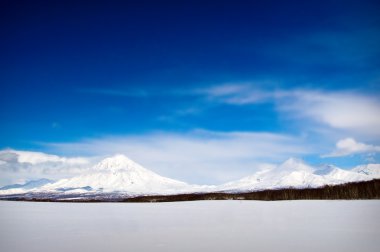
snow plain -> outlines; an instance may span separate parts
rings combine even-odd
[[[357,200],[355,201],[279,201],[273,202],[251,201],[209,201],[158,203],[49,203],[0,201],[0,252],[36,251],[88,251],[92,252],[117,251],[274,251],[341,251],[348,252],[367,251],[380,251],[380,200]]]

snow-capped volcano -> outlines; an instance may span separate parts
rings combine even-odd
[[[97,164],[88,172],[82,175],[67,179],[63,179],[51,184],[46,185],[40,188],[40,190],[47,191],[70,191],[74,190],[79,191],[116,192],[126,192],[130,194],[171,193],[187,189],[191,186],[183,182],[164,177],[144,168],[140,165],[123,155],[117,155],[103,160]]]

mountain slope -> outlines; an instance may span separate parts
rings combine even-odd
[[[246,191],[270,189],[291,188],[311,188],[320,187],[326,185],[334,185],[358,181],[367,181],[375,178],[379,178],[380,176],[370,176],[360,173],[341,169],[335,166],[327,165],[315,168],[306,164],[301,160],[291,158],[278,166],[260,171],[250,176],[218,186],[221,191]]]
[[[365,165],[361,165],[357,166],[350,171],[358,173],[365,175],[367,175],[373,178],[380,178],[380,164],[367,164]]]

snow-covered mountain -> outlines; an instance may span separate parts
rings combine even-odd
[[[357,166],[351,170],[351,171],[362,174],[367,175],[373,178],[380,178],[380,164],[368,164],[364,165],[361,165]]]
[[[55,182],[53,180],[45,179],[47,178],[43,178],[41,179],[35,180],[31,180],[26,182],[23,184],[14,184],[5,186],[0,188],[0,190],[5,190],[21,188],[24,189],[31,189],[40,187],[49,183]]]
[[[333,185],[359,181],[366,181],[375,178],[380,178],[380,174],[369,176],[355,170],[350,171],[348,170],[344,170],[332,165],[325,165],[315,168],[305,164],[302,160],[291,158],[278,166],[262,170],[250,176],[218,186],[222,190],[233,191],[256,190],[270,189],[289,188],[289,187],[296,188],[307,188],[320,187],[326,185]],[[376,174],[373,170],[371,174]]]
[[[48,184],[40,188],[41,191],[90,192],[88,191],[105,192],[125,192],[131,194],[165,194],[192,190],[193,187],[183,182],[161,176],[145,168],[123,155],[117,155],[103,160],[97,164],[88,173],[68,179],[63,179],[51,184]]]
[[[6,193],[10,194],[23,193],[27,192],[32,189],[38,188],[50,183],[52,183],[55,181],[44,178],[41,179],[28,181],[26,183],[22,184],[14,184],[5,186],[0,188],[0,194],[6,194]]]
[[[46,181],[42,181],[40,185],[29,187],[25,184],[24,186],[4,187],[0,190],[0,195],[6,195],[27,193],[70,194],[97,194],[108,193],[132,195],[146,195],[169,194],[204,192],[231,191],[238,192],[270,189],[291,188],[310,188],[347,183],[347,182],[364,181],[380,178],[380,164],[374,164],[359,166],[351,170],[344,170],[332,165],[325,165],[317,167],[313,167],[298,159],[292,158],[277,166],[269,166],[251,175],[235,181],[216,186],[210,186],[190,185],[186,183],[161,176],[145,168],[123,155],[116,155],[103,160],[94,166],[84,174],[67,179],[63,179],[56,182]]]

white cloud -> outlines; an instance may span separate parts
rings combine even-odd
[[[200,130],[196,130],[184,134],[164,133],[159,133],[136,136],[121,136],[84,140],[80,142],[47,144],[47,149],[68,154],[78,154],[99,156],[120,153],[124,154],[146,167],[162,175],[194,183],[218,183],[238,178],[253,173],[261,163],[282,161],[290,156],[299,156],[311,152],[311,147],[303,144],[301,139],[279,134],[244,132],[216,132]]]
[[[358,142],[355,139],[351,138],[344,138],[346,139],[339,140],[336,144],[336,148],[332,153],[325,155],[321,156],[324,157],[340,157],[354,154],[365,153],[371,153],[380,152],[380,146],[370,145]]]
[[[19,163],[28,163],[33,165],[50,162],[59,163],[65,163],[75,165],[81,165],[89,163],[88,159],[78,157],[76,158],[72,158],[60,157],[56,155],[52,155],[40,152],[23,151],[19,151],[8,149],[10,150],[4,150],[0,151],[0,161],[9,160],[10,157],[14,157]]]
[[[0,183],[7,183],[23,179],[30,179],[48,177],[48,178],[57,179],[75,174],[78,174],[89,168],[92,164],[92,159],[89,158],[79,157],[70,158],[47,154],[40,152],[22,151],[18,151],[10,149],[0,150]]]
[[[294,117],[305,118],[327,125],[333,128],[347,130],[358,133],[376,136],[380,136],[380,118],[378,114],[380,110],[380,101],[374,97],[345,92],[322,92],[321,91],[294,91],[288,92],[284,91],[276,93],[276,100],[279,111],[287,113]]]
[[[333,129],[337,129],[361,135],[380,137],[380,118],[378,114],[380,110],[380,101],[378,97],[350,92],[333,92],[310,90],[266,90],[258,88],[254,85],[250,84],[226,84],[199,90],[199,94],[203,95],[210,100],[228,104],[241,105],[249,105],[267,102],[273,102],[278,112],[282,115],[295,120],[300,121],[304,124],[306,119],[310,122],[316,123],[322,126],[327,126]]]

